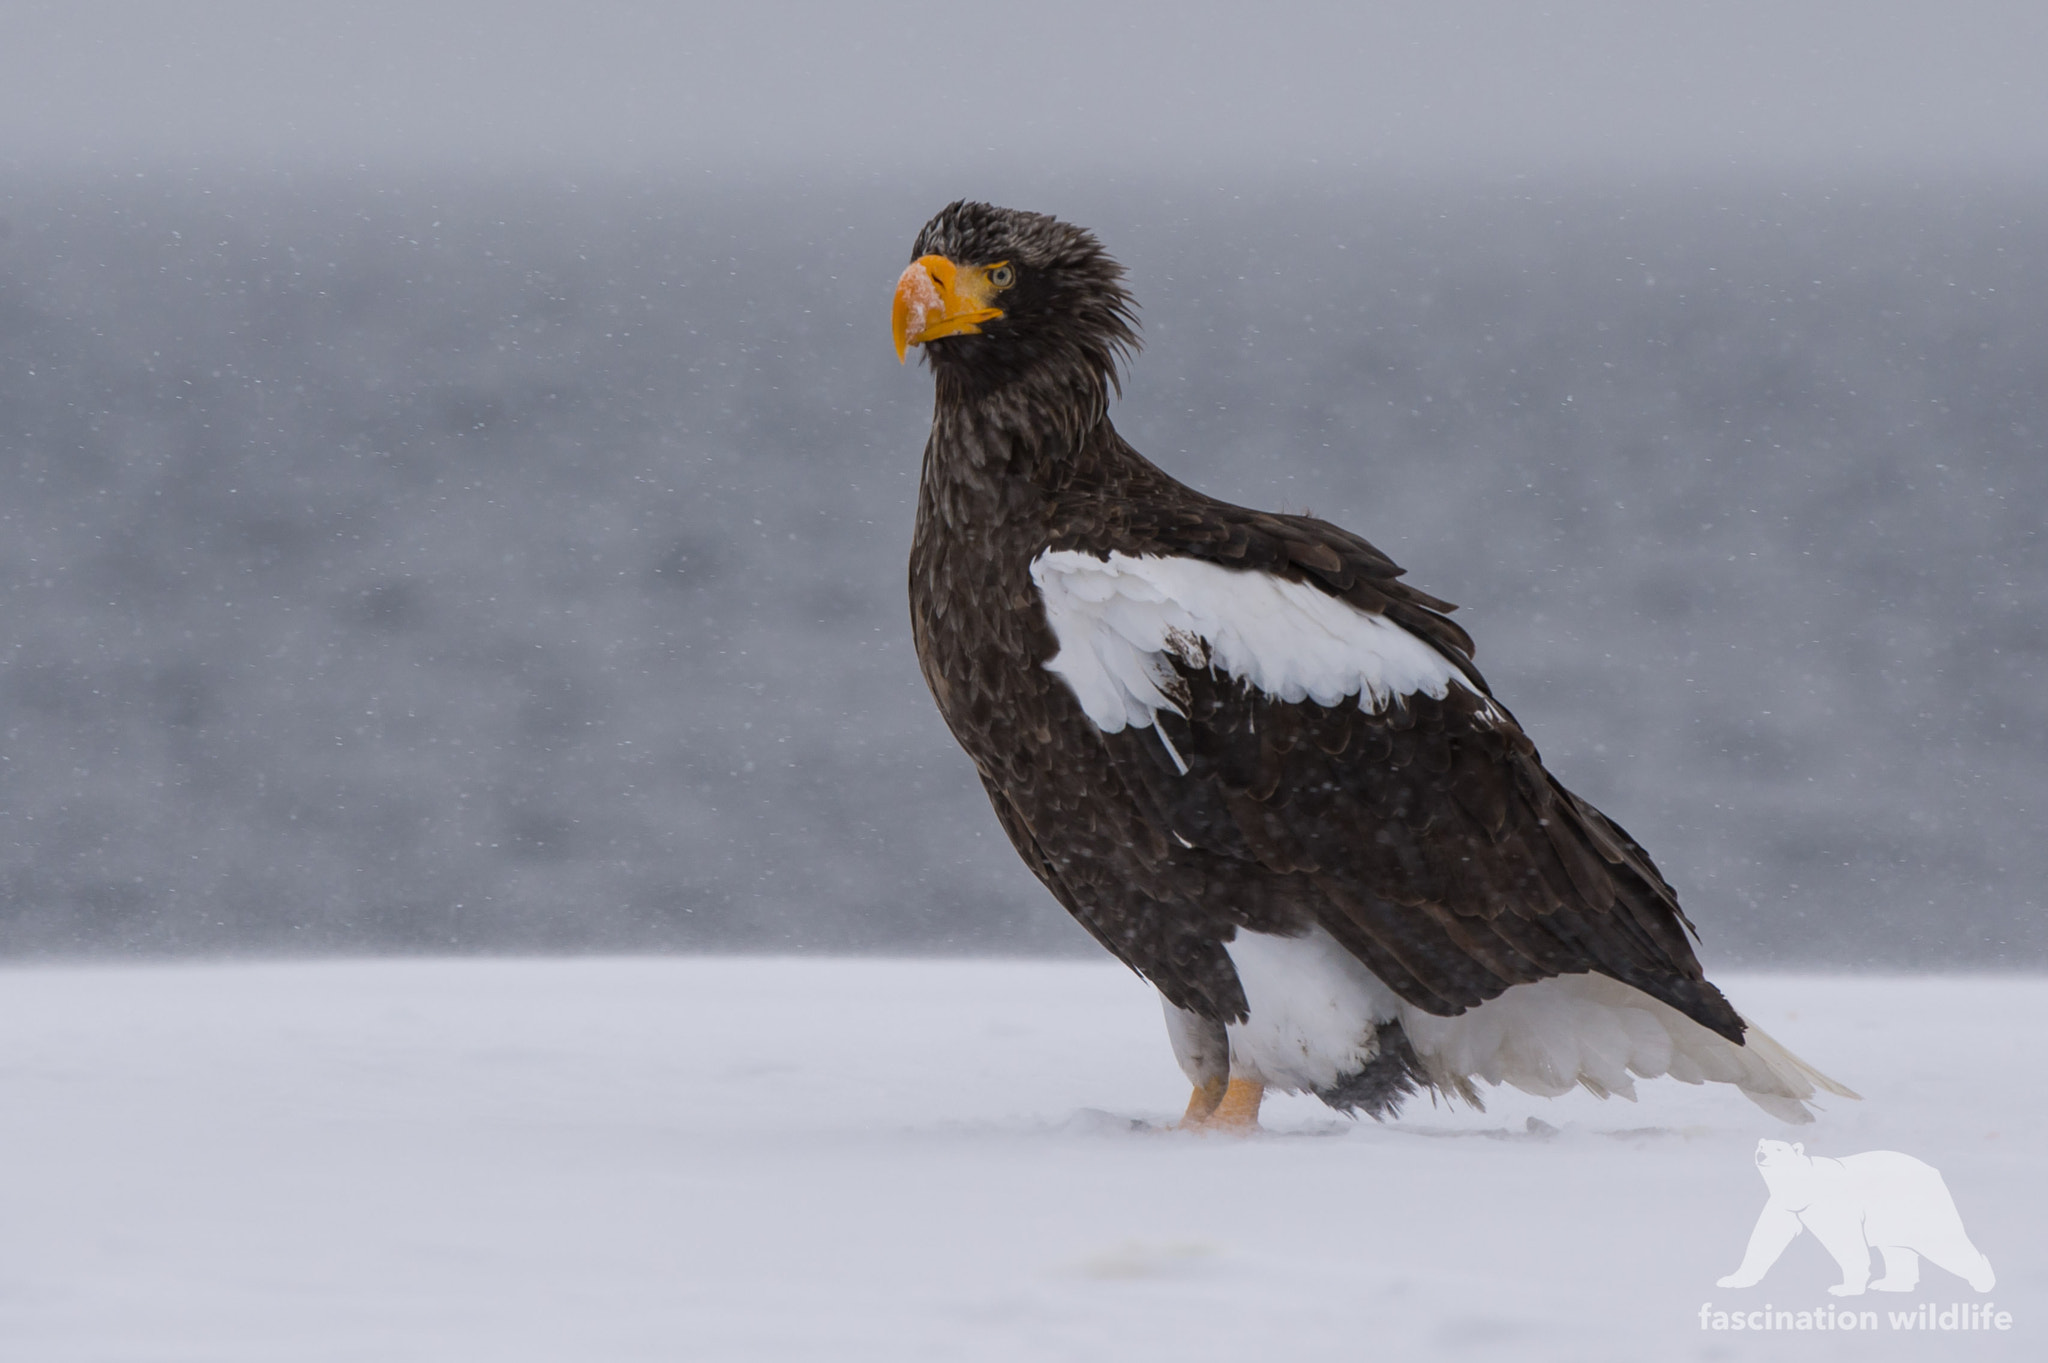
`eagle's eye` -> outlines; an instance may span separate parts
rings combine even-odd
[[[988,268],[987,277],[990,284],[997,289],[1007,289],[1015,283],[1015,270],[1007,262]]]

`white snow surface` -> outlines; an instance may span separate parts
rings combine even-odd
[[[2035,1358],[2048,1349],[2047,1118],[2035,1038],[2048,1026],[2048,981],[2031,977],[1717,977],[1746,1014],[1866,1099],[1828,1099],[1815,1126],[1784,1128],[1726,1087],[1643,1082],[1638,1103],[1489,1091],[1487,1113],[1417,1104],[1387,1126],[1341,1119],[1310,1098],[1269,1101],[1265,1132],[1245,1140],[1167,1130],[1187,1097],[1149,987],[1111,963],[658,958],[8,968],[0,971],[0,1358],[47,1363],[176,1360],[838,1360],[1685,1359]],[[1836,1266],[1803,1234],[1757,1288],[1725,1290],[1766,1194],[1751,1157],[1759,1137],[1801,1140],[1817,1156],[1899,1149],[1939,1168],[1975,1243],[1993,1262],[2010,1332],[1720,1333],[1700,1330],[1700,1306],[1890,1310],[1988,1300],[1930,1264],[1916,1294],[1830,1298]]]
[[[1192,668],[1213,667],[1284,702],[1313,701],[1329,708],[1354,695],[1368,711],[1383,707],[1391,696],[1423,693],[1440,699],[1454,681],[1474,690],[1455,666],[1432,647],[1384,617],[1368,614],[1312,586],[1253,570],[1236,570],[1185,557],[1111,553],[1106,559],[1075,551],[1045,551],[1029,567],[1061,649],[1045,666],[1066,681],[1089,719],[1105,732],[1152,725],[1159,709],[1181,713],[1169,694],[1174,682],[1173,658]]]

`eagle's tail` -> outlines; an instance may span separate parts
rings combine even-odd
[[[1579,1086],[1598,1096],[1635,1097],[1634,1079],[1667,1076],[1689,1083],[1731,1083],[1766,1111],[1790,1123],[1812,1121],[1807,1103],[1819,1090],[1854,1099],[1858,1095],[1804,1062],[1745,1019],[1744,1044],[1736,1044],[1641,990],[1596,973],[1561,976],[1518,986],[1455,1017],[1439,1017],[1404,1005],[1401,1020],[1424,1074],[1435,1088],[1478,1102],[1473,1080],[1509,1085],[1549,1098]]]
[[[1735,1081],[1745,1094],[1765,1110],[1789,1122],[1802,1123],[1813,1120],[1811,1112],[1804,1103],[1820,1089],[1840,1097],[1860,1100],[1860,1095],[1799,1058],[1746,1017],[1743,1052],[1747,1053],[1743,1076]]]

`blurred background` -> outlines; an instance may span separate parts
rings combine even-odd
[[[1212,494],[1333,519],[1374,539],[1426,590],[1462,603],[1486,673],[1563,778],[1643,840],[1681,890],[1712,963],[1909,967],[2047,962],[2048,678],[2048,10],[2029,4],[1426,5],[0,5],[0,954],[706,950],[1094,952],[1012,855],[915,672],[902,585],[930,381],[890,352],[887,303],[918,226],[952,197],[982,197],[1086,223],[1130,269],[1147,337],[1115,419],[1139,449]]]

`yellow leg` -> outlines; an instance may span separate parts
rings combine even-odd
[[[1191,1129],[1203,1126],[1217,1109],[1225,1094],[1226,1088],[1224,1080],[1219,1079],[1208,1081],[1194,1088],[1180,1125],[1184,1129]]]
[[[1213,1081],[1195,1089],[1181,1125],[1185,1129],[1200,1129],[1247,1133],[1258,1129],[1258,1115],[1263,1096],[1263,1086],[1253,1080],[1231,1079],[1226,1087]]]
[[[1248,1080],[1234,1079],[1229,1083],[1221,1101],[1208,1119],[1208,1126],[1242,1132],[1258,1130],[1258,1118],[1263,1096],[1263,1084]]]

